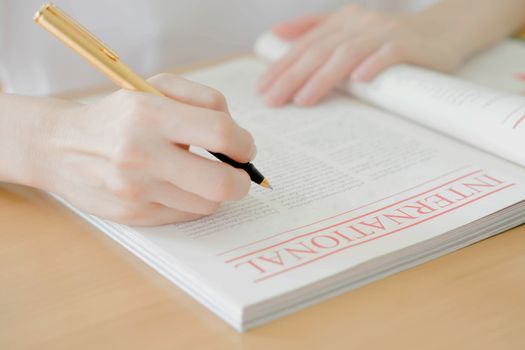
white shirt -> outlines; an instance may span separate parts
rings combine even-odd
[[[276,23],[307,14],[333,11],[350,2],[346,0],[181,0],[175,1],[159,0],[65,0],[54,2],[110,46],[129,66],[147,77],[164,69],[234,53],[249,52],[256,37]],[[106,78],[58,41],[35,24],[31,18],[45,0],[0,0],[0,81],[5,92],[32,95],[45,95],[83,88],[103,83]],[[355,1],[372,8],[392,10],[415,10],[429,4],[432,0],[363,0]]]

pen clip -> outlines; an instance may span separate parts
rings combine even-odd
[[[78,22],[52,3],[48,3],[41,8],[37,13],[34,20],[38,23],[40,18],[45,16],[46,12],[55,17],[68,24],[70,28],[78,32],[79,35],[83,36],[89,42],[90,42],[111,59],[116,62],[119,58],[119,56],[113,52],[110,48],[92,34]]]

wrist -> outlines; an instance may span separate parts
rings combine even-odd
[[[64,118],[64,112],[77,105],[76,103],[54,99],[48,99],[9,95],[2,95],[0,102],[4,110],[0,115],[0,123],[1,129],[0,134],[2,141],[0,152],[0,181],[24,185],[46,190],[52,190],[53,179],[56,173],[58,165],[54,160],[61,133],[61,122]]]
[[[453,60],[459,64],[463,62],[476,51],[476,36],[473,37],[471,32],[463,28],[464,24],[463,16],[458,17],[458,14],[447,6],[443,6],[443,4],[438,4],[413,14],[409,16],[408,21],[414,30],[427,38],[434,46],[438,47],[449,56],[453,56]]]

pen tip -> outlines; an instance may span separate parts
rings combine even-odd
[[[266,178],[259,184],[263,187],[273,190],[273,187],[271,186],[269,181]]]

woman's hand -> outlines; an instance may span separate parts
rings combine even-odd
[[[328,94],[338,83],[349,77],[356,82],[368,81],[389,66],[400,63],[410,63],[444,71],[452,70],[463,60],[466,54],[464,50],[439,32],[437,27],[427,22],[421,14],[398,16],[371,11],[356,5],[350,5],[329,16],[310,16],[279,25],[273,28],[274,33],[286,39],[296,39],[291,49],[285,56],[273,64],[261,78],[258,86],[260,93],[265,95],[267,104],[271,106],[281,106],[292,100],[299,105],[307,106],[315,104]]]
[[[250,185],[249,176],[243,171],[220,162],[203,158],[188,151],[188,145],[198,146],[208,150],[223,153],[240,162],[248,162],[256,155],[253,137],[231,119],[224,97],[218,91],[169,75],[160,75],[149,81],[170,98],[155,96],[150,94],[121,90],[92,105],[71,105],[60,113],[53,123],[49,137],[42,141],[42,159],[39,163],[37,187],[59,194],[82,210],[117,222],[134,225],[157,225],[189,220],[213,213],[222,201],[237,200],[247,195]]]

